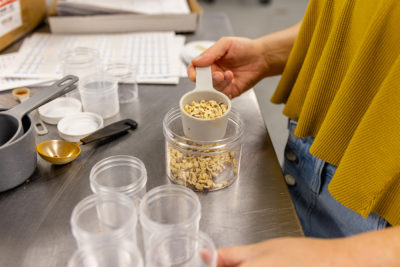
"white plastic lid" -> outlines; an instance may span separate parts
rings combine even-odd
[[[190,42],[186,44],[183,48],[181,52],[181,56],[185,62],[186,64],[190,64],[191,61],[198,56],[203,52],[214,44],[215,44],[215,41],[193,41],[195,42]]]
[[[86,112],[83,112],[67,116],[60,120],[57,126],[60,136],[65,140],[72,142],[79,142],[83,138],[103,127],[103,118],[99,115],[94,113]]]
[[[74,98],[68,97],[60,97],[38,108],[38,111],[41,119],[45,122],[49,124],[57,124],[63,117],[68,116],[74,114],[80,113],[82,109],[82,105],[80,101]]]

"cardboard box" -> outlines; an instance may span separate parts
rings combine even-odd
[[[45,0],[0,0],[0,50],[2,50],[8,46],[12,43],[31,31],[37,26],[45,19],[46,15],[46,4]]]
[[[145,31],[164,31],[187,32],[194,32],[197,28],[200,14],[202,9],[196,0],[187,0],[191,11],[191,14],[162,14],[158,15],[134,14],[118,14],[106,15],[84,16],[58,16],[54,15],[55,10],[53,5],[52,12],[48,19],[49,25],[52,33],[62,34],[71,33],[69,34],[78,33],[119,33]]]

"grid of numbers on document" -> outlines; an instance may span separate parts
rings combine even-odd
[[[173,36],[172,34],[139,34],[135,35],[131,35],[124,40],[121,51],[126,51],[121,57],[136,64],[138,68],[138,72],[137,75],[143,77],[162,77],[171,75],[170,58],[170,53]]]
[[[54,35],[41,33],[37,33],[25,41],[15,61],[9,69],[3,76],[31,78],[51,77],[55,78],[60,77],[62,70],[62,62],[63,54],[66,51],[75,47],[90,47],[98,50],[104,63],[106,63],[111,60],[124,60],[137,66],[137,76],[150,78],[157,77],[166,77],[176,75],[176,61],[178,60],[174,45],[175,43],[175,32],[153,32],[151,33],[138,33],[124,34],[102,35]]]
[[[34,64],[36,58],[40,56],[36,53],[31,52],[35,49],[29,48],[29,52],[28,53],[20,54],[19,57],[24,59],[18,61],[22,61],[25,63],[23,64],[16,64],[17,60],[13,63],[11,63],[12,74],[15,74],[16,76],[20,75],[24,75],[34,73],[38,67],[36,64]],[[31,39],[33,40],[27,39],[26,39],[20,50],[21,51],[22,49],[22,52],[25,45],[25,48],[27,43],[32,44],[32,48],[33,47],[37,48],[36,51],[40,51],[41,47],[42,46],[37,46],[38,42],[43,43],[47,41],[46,39],[32,41],[36,38]],[[32,71],[32,65],[35,65],[34,69]]]

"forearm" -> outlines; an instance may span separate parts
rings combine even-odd
[[[343,255],[343,262],[350,262],[356,264],[355,266],[383,266],[387,267],[394,266],[400,266],[400,226],[397,226],[378,231],[361,234],[345,239],[343,243],[338,245],[342,246]]]
[[[281,31],[266,35],[255,40],[261,48],[265,60],[268,64],[269,68],[265,76],[271,76],[278,75],[282,73],[285,66],[294,43],[297,37],[301,25],[301,21],[295,25],[291,27]]]

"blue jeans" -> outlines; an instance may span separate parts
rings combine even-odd
[[[381,229],[388,226],[387,221],[378,215],[372,213],[365,219],[358,214],[347,208],[335,200],[328,191],[328,186],[336,170],[336,166],[330,164],[310,154],[309,149],[314,139],[313,137],[302,138],[298,138],[293,135],[297,122],[290,119],[289,124],[289,134],[288,141],[285,148],[285,157],[283,171],[289,190],[304,231],[306,236],[329,238],[348,236],[363,232]]]

